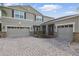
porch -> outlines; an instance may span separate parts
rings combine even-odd
[[[37,26],[33,26],[34,30],[34,35],[37,36],[48,38],[46,37],[50,38],[48,37],[54,37],[54,24],[49,24],[47,25],[43,25]]]

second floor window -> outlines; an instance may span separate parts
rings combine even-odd
[[[36,21],[38,21],[42,22],[43,21],[42,16],[36,16]]]
[[[19,18],[24,19],[24,12],[20,11],[18,11],[14,10],[14,16],[15,18]]]

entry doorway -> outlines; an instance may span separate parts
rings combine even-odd
[[[42,28],[43,34],[46,34],[46,25],[43,25]]]

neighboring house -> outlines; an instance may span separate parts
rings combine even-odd
[[[72,39],[75,41],[79,41],[79,15],[69,15],[71,16],[66,16],[58,18],[54,20],[49,21],[41,24],[40,26],[44,26],[47,28],[43,30],[47,31],[45,32],[47,36],[48,35],[53,34],[55,36],[56,35],[58,40],[61,41],[69,42],[73,40]]]
[[[7,37],[5,36],[10,37],[25,37],[30,35],[31,33],[31,32],[35,31],[35,26],[37,26],[36,29],[38,29],[39,25],[45,21],[44,18],[47,16],[42,15],[42,14],[30,6],[7,6],[9,7],[0,6],[0,36]],[[54,19],[52,18],[51,18],[52,21]],[[51,19],[50,18],[48,19],[49,20]]]

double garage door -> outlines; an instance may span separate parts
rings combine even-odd
[[[66,43],[72,41],[73,37],[73,25],[71,24],[67,25],[61,25],[57,27],[57,35],[58,35],[57,39],[61,42]]]
[[[24,37],[29,36],[29,27],[7,27],[7,36],[10,37]]]

